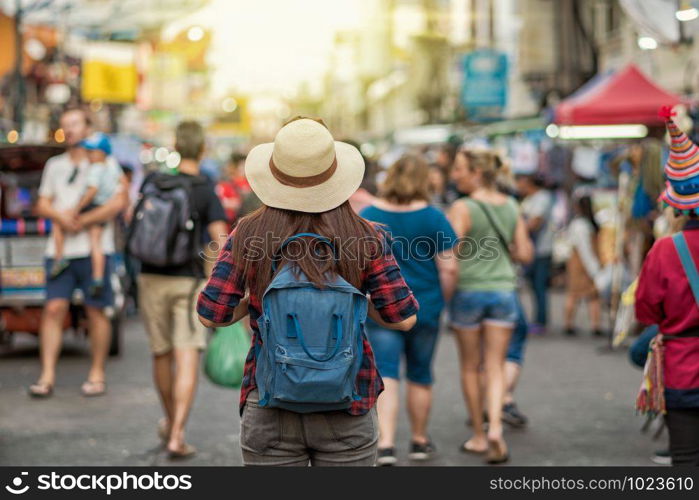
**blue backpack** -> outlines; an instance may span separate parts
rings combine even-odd
[[[256,380],[260,397],[259,406],[270,408],[281,408],[300,413],[340,410],[349,408],[355,400],[361,399],[356,390],[356,380],[362,360],[364,332],[368,308],[367,296],[339,276],[326,281],[322,289],[317,288],[300,270],[286,264],[275,276],[263,295],[262,302],[263,314],[258,321],[262,344],[256,346]],[[313,233],[299,233],[286,240],[273,260],[273,271],[276,271],[281,252],[291,241],[307,237],[329,246],[336,260],[336,251],[329,239]]]

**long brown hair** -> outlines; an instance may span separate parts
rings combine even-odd
[[[290,237],[299,233],[315,233],[328,238],[334,243],[338,259],[333,259],[329,247],[309,241],[291,243],[282,254],[278,263],[280,268],[287,262],[292,261],[313,284],[321,288],[327,274],[339,275],[355,287],[360,288],[362,283],[362,273],[368,262],[377,257],[382,250],[378,232],[369,222],[357,215],[347,201],[334,209],[320,213],[307,213],[264,206],[240,220],[233,239],[232,257],[235,262],[243,264],[247,287],[253,294],[261,296],[273,278],[273,257],[279,254],[282,243]]]

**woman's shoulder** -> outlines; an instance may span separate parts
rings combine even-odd
[[[370,216],[377,214],[379,210],[378,209],[374,204],[370,204],[363,208],[357,214],[364,218],[369,219],[372,217]]]
[[[672,246],[672,250],[675,251],[675,246],[673,238],[674,238],[675,234],[671,234],[657,239],[654,243],[651,249],[654,253],[668,251]]]

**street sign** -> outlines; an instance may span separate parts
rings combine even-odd
[[[508,62],[506,53],[489,49],[479,49],[463,56],[462,104],[466,111],[468,118],[475,121],[488,121],[501,119],[507,100],[508,72]]]

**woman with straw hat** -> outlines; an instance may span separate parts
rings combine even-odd
[[[387,328],[408,330],[415,325],[418,304],[404,280],[381,231],[354,213],[347,201],[361,183],[365,167],[361,154],[351,145],[335,141],[322,121],[300,117],[292,120],[279,131],[273,143],[257,145],[248,155],[244,169],[251,188],[264,204],[261,208],[240,221],[231,234],[198,301],[199,319],[207,326],[231,325],[249,312],[253,335],[252,345],[246,362],[240,400],[242,453],[244,465],[374,465],[378,436],[375,403],[383,388],[371,348],[363,331],[359,337],[361,348],[356,354],[361,363],[353,382],[354,398],[343,410],[305,413],[284,409],[283,401],[276,407],[270,403],[266,377],[258,377],[266,347],[260,332],[260,321],[263,311],[263,295],[273,282],[288,268],[322,292],[328,279],[339,279],[370,297],[367,315]],[[324,245],[297,245],[295,253],[288,242],[295,238],[297,243],[314,238],[327,243],[332,252]],[[264,338],[269,338],[271,328],[266,321],[271,313],[265,308]],[[292,321],[293,332],[304,330]],[[344,334],[339,327],[338,345]],[[311,328],[298,337],[309,336]]]
[[[637,319],[643,324],[659,326],[660,333],[653,339],[644,374],[644,380],[637,401],[637,409],[643,412],[664,413],[670,437],[670,451],[673,465],[699,465],[699,276],[696,265],[699,260],[699,148],[674,123],[669,107],[660,110],[670,134],[670,154],[665,167],[665,174],[668,180],[665,190],[659,198],[678,213],[689,217],[681,232],[657,240],[645,259],[638,282],[635,307]]]

